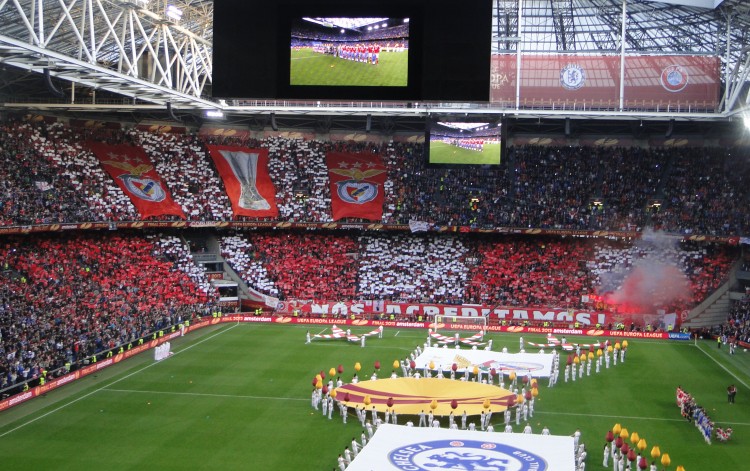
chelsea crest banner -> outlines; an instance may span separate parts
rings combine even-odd
[[[384,186],[387,175],[387,170],[379,156],[372,154],[357,154],[330,152],[327,156],[326,161],[329,173],[333,220],[336,221],[347,217],[360,218],[372,221],[378,221],[382,219],[384,196]]]
[[[185,215],[181,207],[173,201],[166,186],[161,180],[149,158],[141,147],[137,147],[121,144],[117,145],[95,142],[89,142],[88,147],[97,158],[102,166],[129,198],[143,219],[156,216],[174,215],[186,220]]]

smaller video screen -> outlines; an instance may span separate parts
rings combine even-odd
[[[472,121],[468,120],[455,121],[428,120],[426,140],[427,163],[438,165],[497,165],[501,164],[502,148],[502,122]]]

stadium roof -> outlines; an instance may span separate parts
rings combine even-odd
[[[389,18],[318,18],[320,17],[312,18],[305,17],[304,20],[332,28],[340,28],[354,30],[358,30],[365,26],[377,24]]]
[[[438,122],[438,124],[446,127],[451,128],[463,130],[471,130],[489,125],[489,122]]]
[[[436,110],[443,112],[488,112],[486,104],[442,104],[368,103],[298,103],[250,100],[221,102],[211,97],[213,0],[176,0],[168,2],[153,0],[71,0],[64,2],[26,0],[0,1],[0,66],[7,67],[0,76],[0,99],[5,109],[68,110],[142,112],[164,112],[167,103],[183,112],[201,113],[207,109],[222,108],[226,114],[251,115],[266,113],[308,115],[335,114],[400,116]],[[722,64],[723,96],[720,112],[713,115],[687,114],[676,119],[721,119],[743,112],[747,104],[748,76],[750,72],[750,2],[743,0],[667,0],[660,2],[641,0],[493,0],[492,51],[499,53],[533,53],[719,55]],[[591,113],[566,111],[565,116],[664,119],[664,113]],[[529,108],[499,110],[519,115],[560,117],[549,110]],[[48,72],[50,81],[30,79]],[[622,19],[625,18],[625,34],[622,42]],[[68,90],[63,98],[60,88]]]

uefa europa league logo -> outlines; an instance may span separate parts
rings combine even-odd
[[[270,205],[266,199],[261,196],[256,187],[257,168],[259,155],[256,153],[249,153],[238,151],[228,151],[222,150],[220,152],[233,171],[241,186],[241,190],[238,204],[242,209],[257,210],[266,210],[270,209]]]

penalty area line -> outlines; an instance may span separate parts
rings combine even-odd
[[[43,414],[0,434],[0,438],[4,437],[14,432],[39,420],[55,413],[67,407],[106,389],[113,385],[138,374],[160,363],[155,361],[127,375],[113,381],[108,384],[103,386]],[[178,351],[174,352],[174,355],[177,355],[218,336],[226,332],[235,328],[237,323],[217,333],[205,338]]]
[[[698,345],[693,345],[698,348],[705,355],[713,361],[730,375],[747,388],[750,389],[750,386],[732,372],[724,365],[715,358],[707,351],[703,348],[702,344]]]

